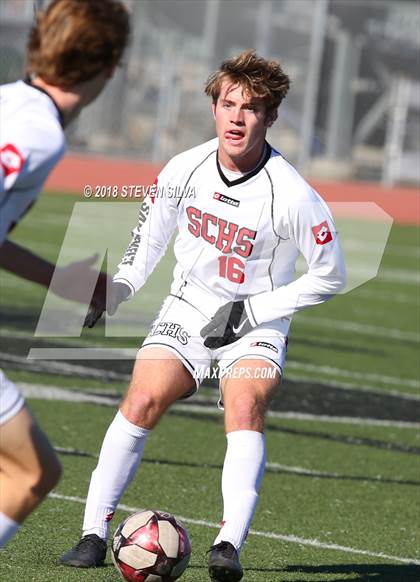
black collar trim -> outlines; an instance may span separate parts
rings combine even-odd
[[[30,77],[29,76],[24,79],[25,84],[26,84],[46,95],[49,97],[56,109],[58,114],[60,124],[63,129],[64,129],[64,118],[63,113],[60,109],[56,102],[50,94],[45,90],[44,89],[33,84]]]
[[[232,181],[227,178],[223,172],[219,162],[218,153],[217,151],[216,156],[216,163],[219,174],[220,177],[226,186],[231,187],[245,182],[253,177],[261,171],[271,156],[272,150],[271,146],[265,140],[265,152],[264,156],[258,165],[250,172]]]

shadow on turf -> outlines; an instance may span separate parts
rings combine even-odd
[[[374,439],[327,433],[316,431],[311,431],[286,427],[279,427],[275,425],[266,424],[266,429],[276,432],[281,432],[294,435],[321,439],[336,442],[343,444],[367,446],[397,452],[409,453],[411,454],[420,455],[420,448],[404,444],[384,441]]]
[[[384,478],[380,477],[352,476],[343,475],[335,473],[331,474],[313,471],[304,472],[304,471],[299,472],[295,470],[289,470],[286,468],[267,466],[266,473],[283,474],[291,474],[300,477],[319,478],[324,479],[345,480],[369,482],[374,482],[384,484],[420,486],[420,481],[416,481]],[[200,468],[215,469],[221,471],[223,467],[219,464],[199,463],[184,461],[177,461],[166,459],[155,459],[143,458],[144,463],[172,466],[195,468]],[[98,455],[75,449],[67,449],[59,447],[55,447],[56,452],[63,455],[75,456],[93,458],[98,458]]]
[[[305,477],[323,479],[344,480],[368,482],[373,482],[383,484],[420,486],[420,481],[403,480],[395,479],[390,479],[378,477],[352,476],[343,475],[334,473],[328,474],[314,471],[302,472],[293,471],[286,468],[278,468],[268,466],[265,470],[266,473],[277,474],[291,474],[297,477]],[[179,466],[191,468],[205,468],[222,470],[222,465],[217,464],[197,463],[182,461],[176,461],[165,459],[153,459],[143,458],[144,463],[165,465],[172,466]]]
[[[281,582],[281,572],[287,573],[294,572],[304,574],[346,575],[346,578],[340,578],[328,579],[328,582],[344,582],[348,580],[348,575],[358,575],[357,579],[352,577],[352,580],[379,582],[419,582],[420,578],[420,567],[413,565],[395,565],[373,564],[366,565],[356,564],[342,564],[338,565],[306,566],[292,565],[282,569],[268,571],[280,572],[280,576],[273,582]],[[296,578],[292,582],[310,582],[308,579],[303,580]],[[258,571],[265,572],[266,570],[250,569],[250,571]],[[316,577],[316,581],[319,582],[320,578]]]
[[[266,430],[274,432],[290,434],[297,436],[307,437],[330,441],[353,446],[367,446],[375,448],[398,452],[420,455],[420,448],[404,444],[390,442],[367,438],[349,436],[345,435],[328,433],[316,431],[311,431],[280,426],[268,423],[266,423]],[[212,418],[210,415],[195,413],[193,415],[187,412],[174,410],[169,410],[167,414],[180,417],[185,417],[191,420],[204,420],[208,423],[211,422],[221,424],[221,417],[216,416]]]
[[[24,307],[18,309],[14,306],[6,305],[3,304],[0,313],[0,322],[2,326],[6,326],[10,328],[13,328],[19,331],[24,331],[33,332],[36,328],[37,323],[40,315],[38,311],[34,312],[24,308]]]

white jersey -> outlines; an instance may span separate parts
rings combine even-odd
[[[174,249],[177,261],[171,293],[183,298],[211,317],[220,305],[232,301],[246,300],[247,311],[254,325],[283,318],[285,334],[293,312],[323,302],[342,288],[345,276],[344,263],[337,235],[329,209],[320,197],[282,156],[267,143],[263,159],[254,170],[232,181],[226,177],[218,161],[218,138],[173,157],[159,175],[152,196],[148,196],[141,205],[138,224],[133,231],[133,237],[113,279],[128,284],[133,294],[143,285],[164,253],[173,232],[178,228]],[[294,281],[295,265],[300,252],[308,264],[308,272]]]
[[[0,368],[0,426],[7,422],[19,412],[25,403],[25,401],[22,395],[17,388],[5,375]]]
[[[53,100],[43,91],[23,81],[0,86],[0,245],[4,240],[8,233],[34,203],[39,194],[48,175],[63,155],[65,150],[65,139],[60,114]]]

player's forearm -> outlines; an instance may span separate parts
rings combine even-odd
[[[318,276],[308,273],[302,276],[296,280],[273,291],[259,294],[249,298],[246,302],[246,308],[253,326],[285,317],[291,317],[295,313],[312,306],[318,305],[330,299],[342,290],[345,285],[346,279],[344,270],[340,270],[327,276]]]
[[[20,277],[47,287],[49,286],[54,272],[55,265],[43,259],[17,244],[9,240],[5,240],[0,247],[0,268],[4,269]]]

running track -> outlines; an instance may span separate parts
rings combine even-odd
[[[79,193],[82,199],[84,185],[98,186],[103,185],[107,186],[140,185],[146,186],[152,184],[162,166],[149,163],[85,155],[68,154],[58,165],[49,177],[46,186],[46,190],[74,193]],[[397,222],[403,224],[420,225],[420,189],[403,187],[387,189],[375,183],[353,182],[325,182],[309,179],[309,181],[328,202],[374,202],[379,206]]]

